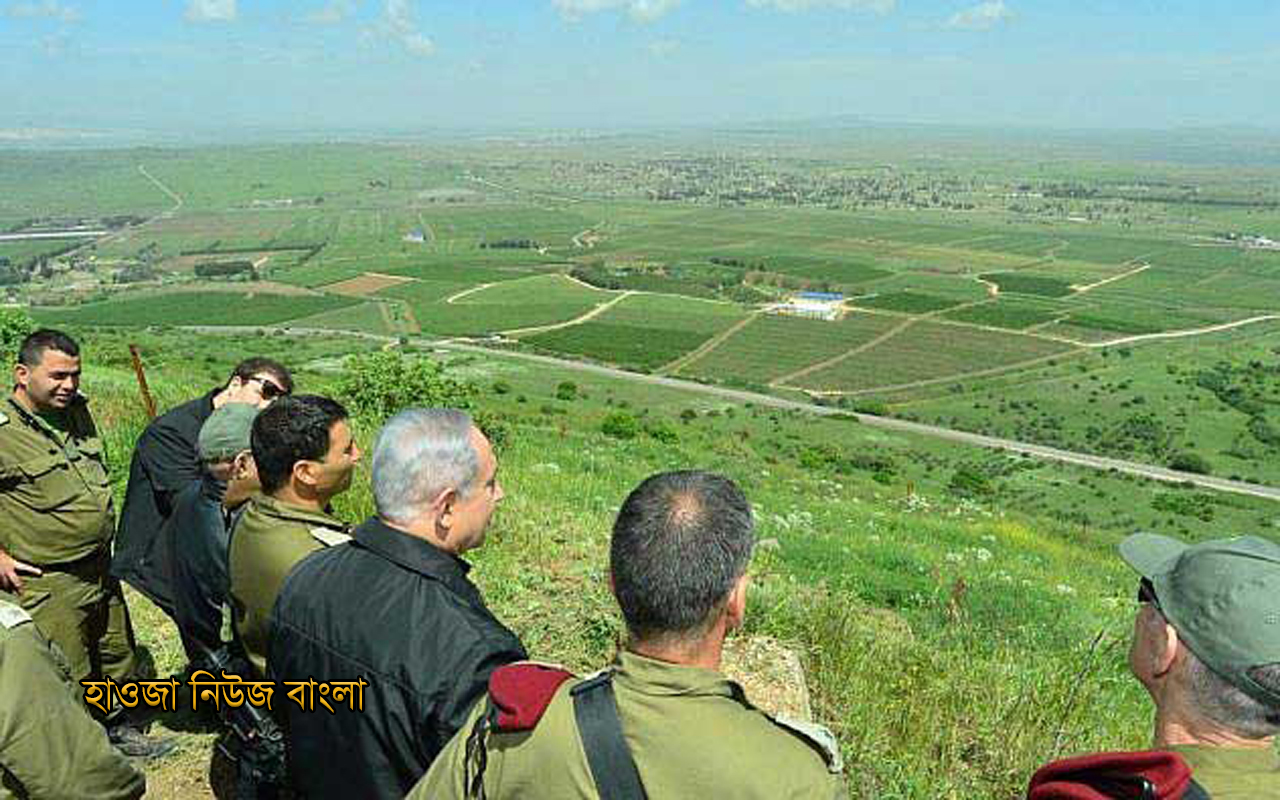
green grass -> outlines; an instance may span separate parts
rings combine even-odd
[[[870,297],[853,299],[851,303],[863,307],[917,314],[931,312],[949,308],[959,304],[957,300],[912,291],[905,290]]]
[[[1019,330],[1060,318],[1066,315],[1066,307],[1025,297],[1003,297],[994,301],[955,310],[942,315],[947,319],[981,325]]]
[[[408,284],[385,291],[390,296],[402,297],[409,302],[423,331],[447,335],[479,335],[556,324],[573,319],[618,295],[585,287],[560,275],[543,275],[496,284],[467,295],[452,303],[444,303],[443,284],[430,284],[430,300],[413,293],[423,291],[422,284]]]
[[[178,292],[131,296],[73,307],[32,308],[32,315],[39,322],[51,324],[105,325],[114,326],[167,325],[265,325],[278,323],[352,305],[359,301],[337,296],[288,296],[276,294],[219,291],[215,292]]]

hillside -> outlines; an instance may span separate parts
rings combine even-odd
[[[759,538],[746,634],[768,633],[797,649],[806,667],[816,716],[837,731],[849,766],[852,797],[1013,797],[1037,764],[1058,754],[1141,745],[1148,730],[1146,699],[1124,671],[1134,579],[1114,555],[1125,513],[1137,513],[1134,500],[1178,491],[1129,480],[892,435],[838,419],[817,419],[718,402],[668,389],[550,372],[514,361],[453,357],[448,371],[481,387],[478,404],[509,430],[499,457],[507,493],[485,548],[472,554],[477,579],[496,613],[516,629],[533,655],[584,670],[607,659],[620,630],[604,574],[609,525],[620,500],[642,477],[656,470],[694,466],[722,471],[741,483],[755,507]],[[278,353],[297,368],[302,391],[328,391],[351,342],[317,337],[200,337],[177,333],[139,334],[153,389],[164,408],[223,375],[231,362],[247,352]],[[89,333],[86,387],[106,432],[117,490],[122,490],[132,443],[144,423],[120,333]],[[158,723],[181,733],[183,751],[149,769],[156,797],[189,797],[202,786],[211,738],[182,713]],[[1234,498],[1214,522],[1156,510],[1150,520],[1157,529],[1200,536],[1276,525],[1280,512],[1273,503]],[[136,594],[131,600],[140,638],[163,675],[182,668],[181,650],[171,623]],[[355,521],[370,513],[366,460],[352,489],[337,504],[339,516]],[[620,439],[600,432],[603,418],[621,413],[638,421],[636,438]],[[1082,524],[1068,515],[1071,501],[1116,524]],[[375,421],[358,419],[361,444],[371,444]],[[979,474],[977,488],[955,476]]]

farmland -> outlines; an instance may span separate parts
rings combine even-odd
[[[472,142],[112,150],[69,157],[31,152],[0,160],[0,176],[48,176],[0,207],[12,227],[38,220],[101,219],[113,213],[134,221],[72,256],[55,256],[36,274],[30,263],[14,272],[8,294],[43,320],[96,324],[283,324],[401,336],[472,337],[522,349],[836,403],[884,403],[889,413],[922,414],[975,430],[996,429],[1056,442],[1043,426],[1003,426],[992,407],[956,409],[959,398],[1053,370],[1077,369],[1116,349],[1165,353],[1161,337],[1172,334],[1216,352],[1226,346],[1208,330],[1280,314],[1280,251],[1248,244],[1258,237],[1280,237],[1275,168],[1110,162],[1066,144],[1055,167],[1019,144],[972,141],[965,160],[926,160],[875,134],[856,141],[785,139],[777,158],[762,158],[751,139],[728,135],[709,159],[704,141],[627,139],[580,143],[573,154],[545,142],[508,143]],[[259,280],[307,292],[287,299],[236,286],[197,283],[192,267],[206,259],[249,259]],[[763,311],[805,289],[844,293],[845,301],[834,322],[777,316]],[[1193,201],[1130,202],[1135,187],[1175,181],[1199,187]],[[1095,403],[1108,425],[1123,422],[1125,410]],[[1107,438],[1074,439],[1076,444],[1108,452]],[[71,191],[76,174],[91,188],[87,200]],[[1248,437],[1251,416],[1235,420],[1235,434]],[[1214,423],[1188,419],[1185,438]],[[687,148],[687,160],[666,160],[668,148]],[[25,244],[8,246],[16,256],[43,252]],[[1258,203],[1237,205],[1245,186]]]

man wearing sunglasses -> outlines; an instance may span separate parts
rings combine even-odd
[[[150,599],[170,616],[174,615],[173,592],[166,567],[169,559],[160,532],[173,512],[175,497],[188,485],[200,479],[203,470],[197,447],[199,431],[214,410],[231,403],[249,404],[262,409],[278,397],[290,394],[293,389],[292,376],[286,367],[269,358],[253,357],[239,363],[225,384],[169,411],[151,422],[137,441],[133,455],[111,568],[113,575],[127,582]]]
[[[1157,534],[1138,533],[1122,541],[1119,554],[1141,576],[1138,592],[1139,604],[1130,652],[1130,670],[1151,696],[1155,709],[1152,751],[1072,759],[1077,764],[1090,761],[1096,773],[1100,757],[1130,763],[1141,760],[1154,785],[1164,781],[1169,790],[1145,795],[1155,797],[1210,797],[1216,800],[1280,798],[1280,758],[1276,751],[1276,737],[1280,732],[1280,544],[1253,535],[1189,545]],[[1031,798],[1083,795],[1036,794],[1047,769],[1064,778],[1061,762],[1038,773],[1032,784]],[[1191,768],[1189,782],[1183,764]]]

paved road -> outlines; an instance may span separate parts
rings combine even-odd
[[[1102,471],[1116,471],[1162,481],[1178,483],[1187,482],[1205,488],[1280,501],[1280,488],[1210,476],[1179,472],[1162,467],[995,437],[904,420],[854,413],[860,422],[872,427],[1024,454],[1036,458],[1072,464]],[[849,415],[845,410],[768,395],[663,376],[635,373],[610,367],[527,353],[496,349],[458,341],[423,339],[411,339],[414,345],[511,358],[619,379],[710,395],[738,402],[826,416]],[[307,328],[262,326],[229,327],[209,326],[183,326],[183,329],[206,333],[251,332],[259,330],[284,330],[302,334],[346,335],[382,343],[395,342],[396,338],[368,333]]]

